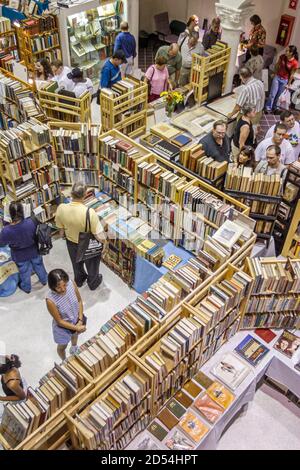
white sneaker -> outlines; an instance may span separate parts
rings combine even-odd
[[[71,355],[75,355],[80,353],[81,351],[79,346],[71,346],[69,351]]]

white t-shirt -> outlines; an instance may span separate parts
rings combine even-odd
[[[56,81],[57,81],[59,88],[64,89],[69,91],[73,91],[74,85],[73,81],[68,78],[67,75],[67,74],[71,72],[71,70],[69,67],[65,66],[64,65],[62,72],[58,75],[56,75],[52,78]]]
[[[87,79],[86,77],[85,82],[76,83],[72,91],[75,93],[76,98],[80,97],[87,89],[89,91],[92,96],[93,92],[93,85],[92,81],[88,78]]]
[[[285,165],[289,165],[290,164],[296,160],[294,150],[288,140],[284,139],[281,145],[280,144],[281,152],[281,163]],[[266,151],[269,146],[274,145],[272,136],[271,138],[264,139],[258,146],[255,151],[255,160],[258,162],[262,160],[266,160]]]
[[[300,154],[300,124],[297,120],[295,124],[295,125],[292,129],[288,129],[289,139],[289,141],[293,148],[295,156],[295,160],[298,160],[298,158]],[[265,138],[269,138],[273,136],[275,126],[274,124],[268,131],[265,137]]]

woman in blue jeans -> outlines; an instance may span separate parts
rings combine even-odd
[[[44,266],[42,256],[38,254],[37,244],[35,239],[36,225],[31,218],[24,218],[24,214],[23,207],[21,202],[10,202],[9,211],[11,219],[11,223],[3,228],[2,232],[0,234],[0,246],[10,245],[12,259],[17,265],[19,270],[20,280],[19,285],[20,289],[27,293],[31,293],[31,276],[32,272],[36,273],[40,281],[43,285],[47,285],[47,273]]]
[[[293,76],[298,68],[298,52],[296,46],[288,46],[285,53],[280,56],[275,68],[276,74],[273,79],[272,85],[266,106],[266,111],[269,112],[276,110],[278,107],[277,103],[279,98],[286,88],[290,86],[293,80]]]

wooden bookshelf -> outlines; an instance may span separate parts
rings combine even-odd
[[[78,98],[61,95],[56,93],[50,92],[46,88],[38,90],[38,96],[41,107],[45,110],[48,119],[52,121],[61,121],[73,123],[88,123],[91,119],[91,94],[87,91]]]
[[[246,261],[245,272],[249,274],[253,280],[253,286],[244,309],[241,321],[241,329],[267,328],[282,329],[298,329],[300,326],[300,310],[299,299],[300,287],[299,276],[293,274],[294,284],[299,287],[291,289],[288,283],[288,272],[293,272],[293,265],[299,267],[300,263],[299,259],[256,258],[252,261],[248,258]],[[255,271],[254,262],[263,268],[267,268],[269,274],[265,273],[263,278],[258,277]],[[271,285],[272,288],[266,287]]]
[[[8,18],[0,17],[0,52],[1,50],[0,59],[0,67],[1,67],[8,71],[12,71],[12,63],[19,60],[18,44],[16,32],[12,27],[11,22]]]
[[[294,213],[292,220],[291,220],[282,251],[282,256],[294,258],[299,258],[300,254],[300,237],[299,233],[300,219],[300,200],[298,200]]]
[[[57,165],[59,169],[59,181],[62,186],[67,185],[71,185],[80,180],[84,182],[89,187],[99,188],[99,170],[98,147],[98,141],[100,130],[100,125],[95,125],[87,123],[70,123],[62,121],[54,121],[48,123],[50,130],[52,140],[53,150],[55,154]],[[74,150],[74,141],[76,141],[76,147],[79,150]]]
[[[120,96],[116,97],[109,96],[104,92],[100,94],[101,117],[102,131],[106,132],[113,129],[117,130],[130,137],[134,138],[142,134],[146,131],[147,121],[148,86],[148,85],[132,77],[128,77],[127,80],[135,84],[135,88],[131,91]]]
[[[209,56],[201,56],[197,54],[193,54],[191,72],[190,85],[194,92],[195,99],[197,103],[201,104],[207,101],[209,81],[211,77],[221,72],[224,72],[222,92],[224,93],[230,59],[231,49],[225,43],[221,43],[224,44],[224,48],[219,51],[214,52],[213,50],[207,51]]]

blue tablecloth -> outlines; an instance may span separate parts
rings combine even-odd
[[[19,280],[19,276],[18,269],[15,263],[11,260],[11,256],[9,247],[0,247],[0,297],[6,297],[14,294],[17,288]]]
[[[136,260],[135,281],[132,287],[136,292],[140,294],[146,291],[154,282],[158,281],[160,277],[167,273],[169,270],[163,266],[158,267],[141,256],[137,255]],[[188,252],[182,248],[175,246],[173,242],[169,241],[163,248],[166,255],[164,261],[171,255],[173,254],[178,256],[182,259],[181,263],[176,266],[176,268],[180,267],[185,264],[192,257],[191,253]]]

